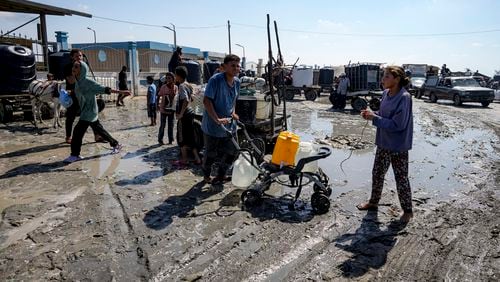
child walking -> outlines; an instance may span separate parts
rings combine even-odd
[[[148,116],[151,120],[151,122],[150,126],[152,126],[156,125],[156,119],[157,115],[156,110],[157,112],[156,101],[156,85],[154,84],[154,80],[152,76],[148,76],[147,79],[148,86],[147,97],[147,112]]]
[[[73,136],[71,144],[71,155],[62,162],[70,163],[83,159],[80,155],[83,138],[85,133],[89,126],[107,142],[113,147],[112,153],[118,153],[122,147],[102,126],[98,119],[98,109],[96,95],[104,93],[107,94],[116,93],[120,93],[120,91],[111,89],[112,88],[102,86],[93,80],[87,78],[88,68],[87,63],[76,61],[73,66],[73,74],[76,78],[75,91],[81,110],[80,118],[73,131]]]

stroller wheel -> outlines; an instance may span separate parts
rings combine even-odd
[[[319,214],[323,214],[327,212],[328,212],[330,205],[330,201],[328,197],[322,193],[320,193],[316,192],[312,194],[311,199],[311,205],[314,212],[314,213]]]
[[[245,206],[254,206],[258,205],[261,201],[262,199],[261,195],[258,191],[251,189],[244,191],[241,196],[241,200]]]
[[[332,193],[332,188],[328,185],[327,184],[325,189],[323,189],[319,186],[316,184],[314,184],[313,187],[313,191],[316,193],[320,193],[324,194],[329,197]]]

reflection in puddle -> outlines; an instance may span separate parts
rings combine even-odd
[[[492,132],[475,129],[466,129],[462,132],[457,132],[452,138],[444,138],[436,137],[424,132],[419,124],[415,122],[413,148],[410,152],[409,174],[413,191],[424,197],[429,197],[435,200],[445,200],[458,195],[470,186],[467,182],[468,176],[480,173],[479,158],[471,159],[470,152],[479,151],[491,156],[494,152],[489,140],[495,140],[496,136]],[[319,165],[330,178],[330,181],[333,185],[333,197],[349,191],[362,189],[366,191],[370,191],[371,181],[371,173],[375,151],[375,147],[364,150],[355,150],[350,158],[342,164],[344,175],[339,164],[349,156],[350,151],[345,149],[332,149],[332,155],[328,158],[319,160]],[[292,115],[288,129],[301,136],[302,141],[313,141],[317,139],[323,139],[327,136],[346,135],[354,135],[359,138],[365,123],[359,116],[340,113],[329,115],[318,114],[318,110],[311,110],[311,112]],[[369,123],[364,131],[363,140],[374,142],[375,136],[375,128]],[[386,186],[395,189],[395,184],[393,172],[390,168],[386,178]]]

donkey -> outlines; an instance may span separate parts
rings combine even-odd
[[[53,121],[53,128],[57,129],[58,127],[62,127],[60,120],[60,115],[61,107],[59,100],[59,91],[63,83],[59,81],[35,80],[30,83],[29,88],[29,92],[32,96],[31,101],[33,116],[33,121],[35,128],[38,128],[37,118],[41,124],[44,124],[42,117],[42,105],[49,105],[53,113],[54,118]]]

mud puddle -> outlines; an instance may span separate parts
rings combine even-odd
[[[482,159],[487,156],[494,156],[495,154],[491,141],[496,139],[494,132],[482,130],[477,128],[460,128],[446,127],[445,123],[435,124],[434,132],[430,132],[418,122],[419,116],[416,115],[414,125],[414,141],[410,156],[409,174],[412,187],[418,198],[440,201],[460,196],[470,188],[471,178],[480,178],[484,175],[481,169]],[[323,146],[329,144],[337,148],[332,148],[332,154],[328,158],[319,160],[319,165],[330,178],[333,185],[333,197],[354,190],[370,191],[371,183],[371,173],[375,152],[375,127],[360,118],[358,114],[347,112],[332,112],[328,110],[312,108],[308,110],[295,110],[288,123],[289,130],[299,135],[302,141],[308,141]],[[389,187],[395,187],[393,172],[390,168],[385,180]],[[339,149],[337,138],[341,141],[346,140],[345,148]],[[351,150],[353,143],[361,143],[361,149]]]

